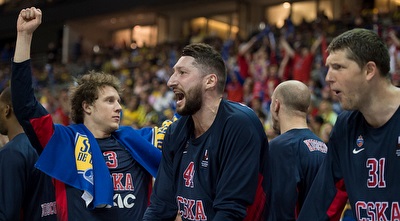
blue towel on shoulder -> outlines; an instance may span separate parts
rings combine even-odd
[[[96,139],[88,129],[82,123],[68,126],[55,125],[55,130],[49,142],[44,149],[36,165],[36,167],[52,177],[76,188],[84,191],[82,197],[85,201],[88,208],[92,209],[98,207],[113,206],[113,195],[114,191],[111,177]],[[113,134],[116,139],[128,149],[134,159],[142,165],[151,175],[156,176],[159,163],[161,159],[161,152],[152,145],[151,140],[152,128],[143,129],[139,133],[131,127],[122,127]]]

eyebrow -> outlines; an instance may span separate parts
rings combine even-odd
[[[181,66],[175,66],[174,65],[173,70],[179,70],[180,71],[188,69],[187,67]]]

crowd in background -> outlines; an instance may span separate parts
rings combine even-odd
[[[321,12],[315,21],[310,22],[304,21],[298,25],[294,25],[288,18],[283,27],[279,28],[267,25],[261,26],[245,39],[237,38],[224,40],[215,36],[189,36],[186,41],[160,44],[154,47],[145,46],[133,48],[117,45],[102,45],[97,53],[92,53],[75,50],[69,63],[63,65],[60,61],[60,51],[55,47],[49,47],[46,62],[33,62],[34,85],[39,100],[53,116],[54,122],[66,125],[70,123],[68,96],[68,85],[74,81],[74,77],[92,70],[111,73],[119,77],[125,90],[121,96],[123,107],[121,124],[137,128],[156,125],[168,118],[172,118],[174,111],[174,93],[167,87],[166,83],[172,73],[172,68],[180,54],[182,47],[191,42],[200,41],[210,44],[220,51],[228,67],[228,78],[225,91],[225,95],[227,99],[243,103],[252,108],[257,114],[264,125],[268,138],[272,139],[276,134],[271,127],[269,111],[271,93],[280,82],[290,79],[300,80],[308,85],[312,93],[312,101],[308,119],[309,125],[313,132],[326,141],[338,115],[341,111],[341,107],[325,83],[326,68],[324,62],[327,55],[325,50],[331,39],[345,30],[356,28],[365,28],[374,30],[386,41],[390,52],[391,62],[391,79],[395,85],[400,85],[400,42],[397,37],[400,32],[400,17],[397,13],[384,15],[380,14],[365,13],[355,17],[344,17],[339,21],[331,21]],[[11,59],[13,55],[13,44],[8,44],[1,49],[0,74],[0,92],[9,82],[11,71]]]

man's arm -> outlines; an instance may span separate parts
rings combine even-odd
[[[280,45],[284,50],[290,58],[293,58],[295,54],[295,52],[293,48],[292,48],[284,37],[281,37],[280,40]]]
[[[310,53],[314,55],[316,52],[319,46],[320,46],[323,39],[323,36],[322,35],[318,37],[313,43],[310,49]]]
[[[33,33],[40,24],[41,24],[42,16],[41,10],[33,7],[31,8],[23,9],[20,13],[17,20],[17,36],[15,52],[14,57],[14,62],[19,63],[30,59],[30,54],[31,44]]]
[[[21,10],[17,22],[17,37],[13,64],[12,69],[11,86],[13,107],[16,116],[19,122],[23,127],[32,144],[37,150],[40,153],[49,140],[54,130],[51,116],[47,111],[37,100],[34,95],[34,91],[32,87],[32,76],[30,62],[30,56],[31,44],[33,33],[41,23],[42,15],[40,10],[33,7]]]
[[[144,216],[143,221],[156,221],[158,220],[169,221],[167,220],[174,221],[178,210],[176,200],[175,201],[176,186],[174,182],[174,175],[175,171],[173,170],[174,158],[178,158],[179,153],[173,151],[174,147],[171,146],[169,142],[169,131],[173,125],[168,128],[164,139],[162,151],[162,157],[153,189],[151,196],[151,201],[149,206],[146,211]]]
[[[338,165],[339,159],[337,151],[337,145],[334,144],[340,135],[335,136],[335,131],[333,131],[328,146],[328,152],[312,184],[303,206],[301,209],[298,219],[300,221],[305,220],[332,221],[339,220],[348,197],[345,189],[344,182],[340,169]]]
[[[9,147],[5,149],[0,152],[0,189],[1,193],[0,200],[0,220],[20,220],[21,206],[23,203],[24,196],[26,195],[25,189],[26,190],[27,181],[26,167],[27,161],[21,153],[14,150]]]
[[[214,221],[242,220],[245,218],[247,209],[251,206],[254,201],[258,183],[260,167],[260,156],[262,153],[262,149],[266,144],[267,140],[262,140],[260,133],[264,133],[261,124],[258,119],[254,119],[243,117],[238,117],[229,121],[224,128],[225,133],[222,134],[220,146],[222,155],[218,156],[220,168],[219,176],[216,181],[217,183],[213,207],[216,213]],[[256,120],[260,127],[256,127],[254,123]]]

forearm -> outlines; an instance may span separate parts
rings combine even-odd
[[[287,39],[281,38],[280,43],[281,46],[285,51],[289,57],[293,57],[295,53],[294,51],[286,40]]]
[[[31,45],[32,38],[32,34],[29,34],[25,32],[19,32],[18,31],[17,36],[15,51],[14,58],[14,62],[19,63],[27,60],[30,59]]]

